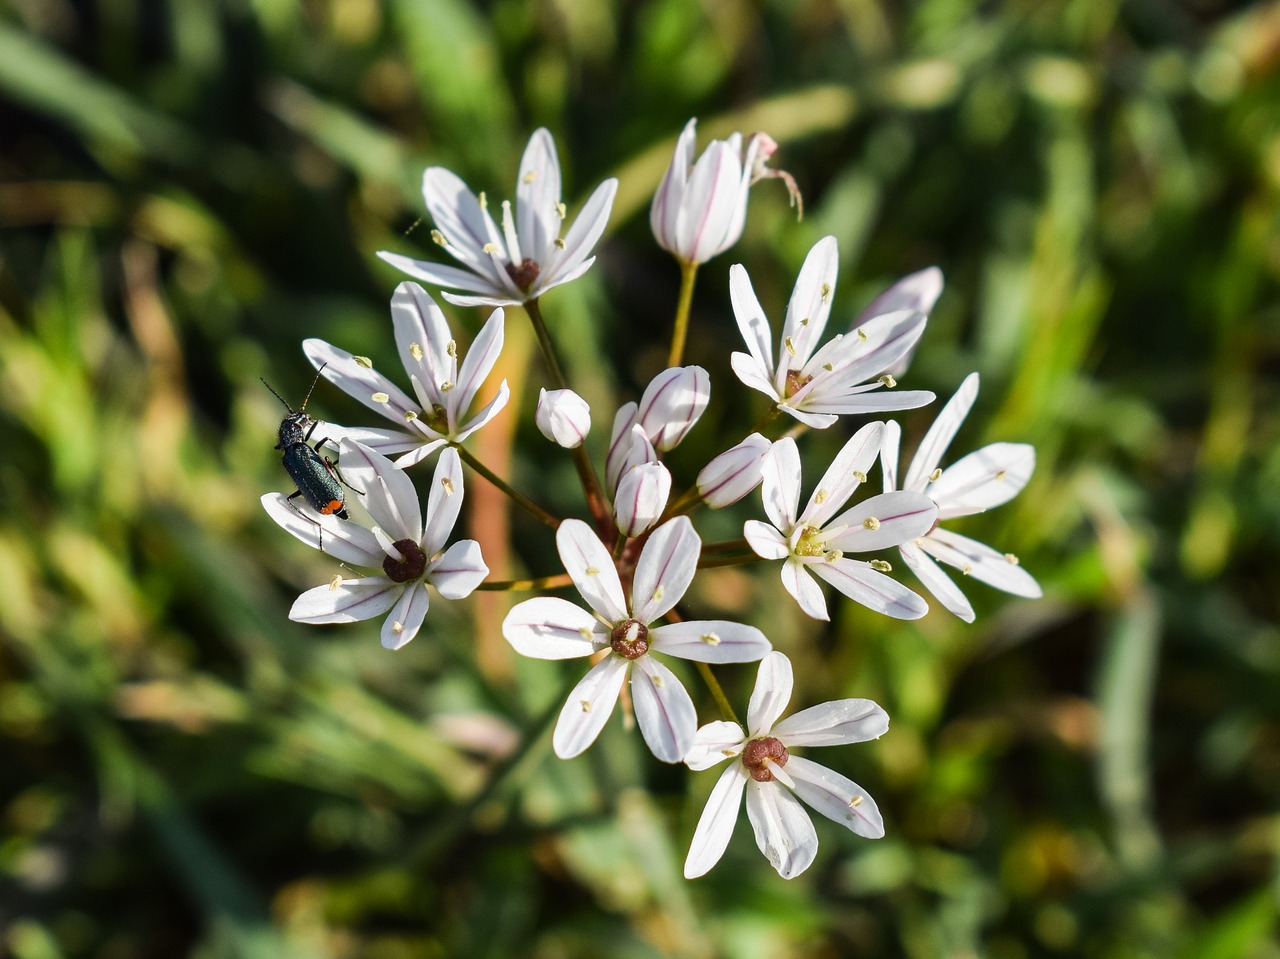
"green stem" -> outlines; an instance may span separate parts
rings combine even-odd
[[[605,536],[611,524],[610,513],[603,491],[584,445],[580,445],[569,451],[585,495],[588,508],[597,526],[597,532]],[[524,308],[532,323],[545,361],[556,389],[565,390],[569,389],[567,381],[557,359],[538,301],[536,297],[524,303]]]
[[[710,559],[698,562],[697,568],[701,570],[746,565],[761,562],[762,558],[753,553],[749,555],[730,556]]]
[[[475,588],[479,591],[520,591],[556,588],[571,585],[572,580],[568,573],[542,577],[508,580],[497,580],[483,582]]]
[[[690,317],[692,299],[698,265],[697,263],[681,261],[682,279],[678,302],[671,347],[668,360],[668,367],[677,367],[681,366]]]
[[[736,539],[738,540],[726,541],[703,545],[701,551],[702,555],[723,553],[744,552],[750,551],[750,546],[746,539]]]
[[[698,661],[695,665],[715,700],[724,718],[729,721],[742,725],[728,700],[722,688],[714,676],[709,665]]]
[[[488,468],[463,446],[451,443],[458,452],[463,461],[528,512],[552,529],[557,529],[561,521],[535,503],[528,497],[513,488]]]

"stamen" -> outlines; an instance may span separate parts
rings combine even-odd
[[[821,287],[821,297],[824,301],[830,298],[832,291],[830,284],[824,282]]]
[[[863,523],[864,528],[871,531],[879,530],[881,524],[877,517],[872,516],[866,518]]]
[[[478,196],[479,207],[483,210],[487,210],[488,206],[487,194],[485,191],[481,191]]]
[[[556,208],[557,213],[562,220],[567,217],[567,205],[562,201],[557,201]]]
[[[445,491],[446,495],[452,496],[455,491],[454,486],[451,479],[447,477],[442,477],[440,482],[442,487]]]
[[[1011,553],[1004,553],[1004,559],[1011,565],[1016,566],[1020,564],[1019,558],[1015,555]]]
[[[822,369],[827,372],[833,372],[834,370],[833,364],[829,363],[825,363],[822,365]]]
[[[404,624],[399,621],[395,621],[392,625],[392,632],[398,635],[404,631]]]
[[[593,639],[593,631],[591,628],[583,626],[578,630],[585,640],[590,641]]]
[[[712,646],[719,645],[721,641],[720,637],[713,633],[707,633],[700,636],[700,641]]]
[[[584,573],[588,576],[595,576],[599,575],[600,571],[597,567],[587,567]]]
[[[972,566],[966,562],[962,568],[962,573],[967,576],[971,574],[972,570]]]
[[[487,254],[492,256],[499,254],[499,247],[491,241],[484,244],[482,251]]]
[[[813,497],[815,504],[820,505],[825,502],[829,495],[826,489],[820,489],[815,492],[814,497]]]
[[[863,795],[855,795],[849,800],[848,805],[851,808],[855,808],[859,806],[863,803],[864,799]]]
[[[933,482],[937,481],[941,476],[943,472],[941,468],[935,468],[931,473],[929,477],[930,481]]]
[[[873,569],[879,572],[886,573],[892,572],[892,565],[887,561],[876,559],[869,561],[869,566]]]
[[[373,365],[372,361],[369,357],[363,356],[353,355],[352,359],[360,366],[366,369],[372,369]]]
[[[1007,475],[1007,471],[1001,470],[996,473],[994,478],[998,482],[1002,482],[1006,479]]]
[[[590,701],[585,699],[580,701],[581,711],[584,713],[589,713],[592,711],[592,707]]]
[[[406,421],[415,421],[418,417],[418,413],[412,409],[404,411],[404,417]]]
[[[566,247],[565,241],[561,238],[557,237],[553,242],[555,247],[559,250],[564,250]]]
[[[536,181],[536,170],[530,170],[522,176],[522,181],[526,184],[530,184]]]
[[[810,318],[806,317],[800,320],[800,325],[803,327],[807,327],[810,322]]]
[[[450,340],[447,345],[446,350],[447,354],[452,358],[456,359],[457,355],[457,345],[455,340]]]
[[[454,384],[449,381],[445,381],[440,384],[440,391],[443,393],[447,393],[454,388]]]
[[[389,394],[380,391],[372,393],[371,398],[372,402],[380,404],[385,404],[389,403]]]
[[[336,592],[343,581],[343,577],[339,574],[332,578],[329,584],[329,588],[331,592]]]
[[[861,471],[853,471],[852,475],[859,484],[865,483],[867,479],[866,474]]]
[[[843,551],[838,549],[833,549],[828,551],[825,558],[828,563],[835,563],[843,558]]]
[[[869,338],[864,328],[860,327],[855,331],[857,335],[861,341],[866,342]]]
[[[878,380],[884,387],[891,389],[897,386],[896,378],[889,374],[885,374],[878,378]]]
[[[412,342],[409,347],[409,350],[414,359],[421,361],[423,359],[424,353],[422,346],[416,342]]]
[[[791,336],[786,336],[784,339],[784,346],[789,355],[793,357],[798,355]]]
[[[653,592],[653,602],[660,602],[665,592],[663,585],[658,585]]]
[[[447,247],[449,242],[442,232],[438,229],[432,229],[430,233],[431,239],[438,245],[442,247]]]
[[[512,208],[509,200],[503,200],[502,226],[507,246],[508,258],[511,263],[520,262],[523,258],[520,247],[518,235],[512,214]]]

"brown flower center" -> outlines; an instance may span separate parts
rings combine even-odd
[[[803,376],[799,370],[789,370],[786,375],[785,382],[785,397],[790,398],[806,385],[812,380],[812,376]]]
[[[448,414],[444,406],[434,403],[429,413],[424,417],[424,421],[428,427],[437,433],[443,435],[449,433]]]
[[[506,268],[509,275],[519,289],[527,292],[539,276],[540,270],[539,264],[527,256],[519,265],[513,264],[507,264]]]
[[[768,760],[780,767],[785,766],[789,756],[788,749],[775,737],[766,737],[753,740],[747,744],[742,753],[742,762],[753,779],[758,782],[772,781],[774,776],[765,761]]]
[[[612,631],[610,645],[614,652],[627,659],[634,660],[647,653],[649,647],[647,626],[634,619],[629,619],[617,625]]]
[[[427,565],[427,557],[418,543],[409,538],[394,542],[394,546],[401,554],[402,558],[398,561],[389,556],[384,559],[383,570],[392,581],[403,583],[421,578]]]

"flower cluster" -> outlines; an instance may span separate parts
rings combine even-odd
[[[766,134],[715,141],[695,160],[695,123],[690,120],[653,200],[649,219],[657,242],[679,260],[683,282],[668,366],[614,413],[607,437],[592,431],[592,407],[565,382],[540,308],[541,295],[589,270],[609,218],[617,182],[600,184],[567,230],[556,146],[547,130],[535,132],[521,162],[514,205],[503,201],[500,228],[486,200],[446,169],[429,168],[422,183],[434,239],[460,266],[382,252],[385,261],[436,288],[454,305],[493,307],[467,347],[430,294],[413,281],[399,284],[391,300],[392,328],[404,374],[383,375],[368,358],[315,338],[302,344],[317,373],[394,425],[378,427],[326,425],[313,448],[282,448],[299,494],[267,493],[262,504],[276,524],[355,571],[301,593],[289,614],[300,623],[340,623],[382,617],[381,643],[398,650],[420,633],[434,593],[460,600],[478,588],[547,590],[572,585],[582,602],[541,594],[512,606],[502,632],[514,652],[537,659],[588,659],[558,714],[551,743],[558,757],[575,758],[597,740],[620,703],[656,759],[701,771],[728,759],[694,832],[684,873],[701,876],[719,860],[730,840],[742,798],[759,848],[782,877],[803,873],[816,856],[817,835],[801,803],[868,839],[884,835],[884,821],[869,794],[845,776],[792,753],[794,749],[875,740],[888,730],[887,713],[869,699],[841,699],[781,717],[793,693],[792,664],[757,626],[693,613],[707,598],[690,590],[700,568],[780,562],[782,585],[804,616],[829,619],[827,587],[876,612],[903,621],[927,615],[929,602],[895,575],[887,555],[896,554],[947,612],[972,622],[974,608],[939,563],[1015,596],[1038,597],[1039,585],[1013,558],[939,524],[1001,505],[1027,485],[1035,452],[1023,443],[992,443],[942,468],[943,458],[977,397],[978,375],[968,376],[923,438],[906,473],[899,479],[900,426],[873,416],[925,406],[936,398],[926,390],[898,388],[943,288],[940,270],[924,269],[892,285],[834,336],[826,336],[835,300],[839,252],[836,237],[819,239],[802,264],[777,338],[741,264],[729,267],[730,306],[746,347],[729,358],[740,383],[768,398],[759,428],[678,482],[663,457],[688,437],[713,401],[707,370],[681,362],[696,271],[742,236],[752,185],[765,178],[781,178],[798,206],[794,179],[766,165],[778,146]],[[503,349],[506,308],[520,306],[534,324],[551,379],[539,392],[533,419],[539,432],[573,461],[585,493],[582,517],[557,517],[478,460],[463,444],[508,406],[509,384],[486,385]],[[533,580],[493,582],[476,540],[452,538],[464,497],[464,464],[553,529],[558,563]],[[804,433],[845,423],[851,434],[802,502]],[[760,489],[738,541],[705,545],[693,522],[698,509],[726,509]],[[744,733],[714,676],[714,665],[759,662]],[[699,727],[698,706],[683,682],[679,660],[694,664],[724,713]],[[437,459],[424,498],[414,484],[433,455]],[[863,491],[879,462],[882,492]],[[338,451],[333,463],[318,453],[325,440]]]

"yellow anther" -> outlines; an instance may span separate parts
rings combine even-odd
[[[829,495],[825,489],[818,489],[814,495],[814,504],[820,505],[826,501]]]
[[[967,576],[971,574],[972,570],[972,566],[967,563],[962,567],[962,573]]]
[[[580,701],[581,711],[584,713],[589,713],[592,711],[592,707],[590,701],[585,699]]]
[[[655,589],[653,593],[653,601],[657,602],[661,601],[665,591],[663,586],[659,585]]]
[[[557,237],[553,242],[555,247],[560,250],[566,249],[565,241],[561,238]]]
[[[334,576],[329,583],[329,588],[331,592],[336,591],[343,581],[343,577],[339,574]]]
[[[456,359],[457,355],[457,348],[456,341],[450,340],[447,345],[446,351],[449,356]]]
[[[1007,471],[1002,470],[995,473],[995,480],[999,482],[1003,482],[1007,476]]]
[[[860,340],[864,342],[868,340],[868,335],[864,328],[859,327],[856,331],[856,333]]]
[[[800,325],[803,327],[807,327],[810,322],[810,318],[806,317],[800,320]]]
[[[786,336],[784,339],[784,346],[789,355],[793,357],[797,356],[797,351],[791,336]]]
[[[830,284],[824,282],[821,287],[821,298],[825,300],[830,298],[832,291]]]
[[[876,571],[883,573],[888,573],[892,572],[892,566],[889,562],[882,560],[874,559],[869,562],[869,566]]]
[[[709,645],[716,645],[720,644],[721,640],[719,636],[713,633],[707,633],[700,636],[701,641]]]
[[[656,674],[651,677],[654,686],[658,688],[663,688],[665,685],[665,679],[660,674]]]
[[[454,388],[454,383],[450,381],[445,381],[440,384],[440,391],[443,393],[447,393]]]
[[[494,255],[498,254],[499,250],[498,246],[492,242],[488,242],[483,246],[482,251],[489,255]]]
[[[454,485],[449,477],[442,477],[440,482],[442,487],[445,491],[446,495],[453,495],[455,491]]]
[[[556,210],[561,219],[565,219],[567,216],[567,207],[563,201],[557,201],[556,206]]]
[[[827,562],[832,563],[839,561],[843,558],[843,551],[837,549],[833,549],[828,551],[825,557]]]
[[[430,235],[433,242],[442,247],[445,247],[449,245],[447,238],[444,235],[439,229],[432,229]]]
[[[487,210],[488,205],[487,194],[485,191],[481,191],[478,196],[479,207],[483,210]]]
[[[826,363],[821,366],[827,372],[833,372],[834,368],[831,363]]]
[[[597,567],[590,566],[585,569],[585,575],[590,576],[595,576],[599,575],[600,571]]]
[[[528,185],[536,181],[536,170],[530,170],[522,176],[522,181]]]
[[[367,369],[373,369],[373,364],[370,358],[363,356],[353,355],[352,359],[360,366]]]
[[[388,394],[384,392],[376,392],[371,395],[372,402],[380,404],[384,404],[388,403],[390,398]]]
[[[891,389],[897,386],[896,378],[889,374],[883,374],[878,380],[884,387]]]
[[[584,626],[579,628],[579,632],[583,637],[584,639],[589,641],[593,639],[593,630],[589,627]]]
[[[1017,556],[1011,553],[1004,553],[1004,559],[1011,565],[1018,566],[1020,562]]]
[[[392,625],[392,632],[398,635],[404,631],[404,624],[399,621],[395,621]]]
[[[859,795],[855,795],[849,800],[848,805],[851,808],[855,808],[861,805],[863,801],[863,796]]]
[[[931,473],[929,477],[930,481],[935,482],[940,478],[943,472],[941,468],[935,468]]]
[[[867,478],[866,474],[861,471],[854,471],[852,475],[856,481],[860,484],[866,482]]]
[[[406,421],[415,421],[418,417],[418,413],[413,410],[406,410],[404,413],[404,417]]]
[[[416,342],[412,342],[409,347],[409,351],[414,359],[421,361],[423,359],[424,353],[422,346]]]
[[[864,528],[872,531],[880,529],[881,524],[878,518],[872,516],[866,518],[863,523]]]

